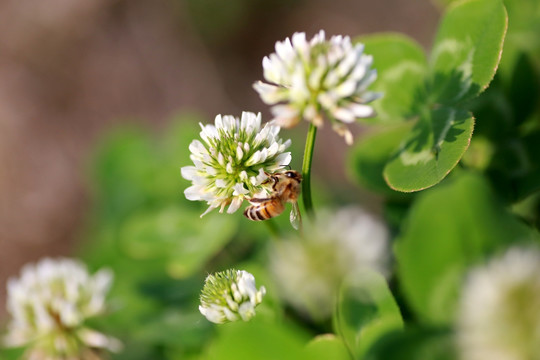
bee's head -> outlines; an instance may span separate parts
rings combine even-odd
[[[298,172],[294,170],[288,170],[284,172],[284,176],[285,176],[288,178],[296,180],[299,182],[301,182],[302,178],[301,174]]]

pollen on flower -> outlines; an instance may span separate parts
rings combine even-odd
[[[112,282],[112,272],[103,269],[90,276],[83,263],[70,259],[50,259],[46,258],[35,264],[26,265],[18,278],[10,278],[7,287],[7,309],[11,316],[7,335],[4,339],[4,343],[9,346],[28,346],[27,359],[70,359],[81,358],[93,349],[107,349],[113,351],[120,351],[121,345],[119,341],[86,327],[84,322],[89,318],[103,314],[106,310],[105,298]]]
[[[185,190],[185,195],[188,200],[208,202],[209,208],[201,216],[218,207],[222,213],[228,205],[227,212],[234,213],[241,205],[244,199],[269,190],[265,181],[268,173],[273,173],[287,166],[291,160],[291,153],[285,151],[290,145],[290,140],[282,141],[278,135],[280,130],[278,126],[269,124],[261,125],[261,114],[256,114],[249,112],[243,112],[241,118],[228,115],[218,115],[215,119],[215,124],[201,125],[202,130],[200,134],[202,141],[193,140],[189,147],[194,165],[182,167],[181,172],[184,178],[191,181],[192,185]]]
[[[308,42],[305,33],[295,33],[292,37],[276,43],[275,48],[276,52],[263,59],[264,77],[267,83],[260,81],[253,85],[263,101],[272,106],[273,120],[277,125],[288,128],[294,126],[303,118],[317,126],[322,126],[324,115],[331,121],[333,129],[346,140],[347,144],[352,144],[352,135],[346,125],[358,119],[375,116],[373,108],[367,104],[381,96],[381,94],[368,91],[368,86],[376,79],[377,73],[371,66],[373,61],[372,57],[363,53],[365,47],[361,44],[353,44],[348,36],[333,36],[327,41],[322,30]]]
[[[206,279],[200,298],[201,304],[199,307],[200,312],[210,321],[219,324],[240,320],[247,321],[251,319],[255,314],[255,307],[262,302],[262,299],[266,292],[263,285],[257,290],[254,276],[246,271],[230,269],[210,275]]]

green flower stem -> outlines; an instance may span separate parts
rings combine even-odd
[[[311,172],[313,153],[317,130],[317,127],[311,123],[310,124],[307,135],[304,154],[302,169],[302,196],[305,210],[306,214],[310,217],[314,216],[313,206],[311,192],[311,184],[310,180],[311,176]]]

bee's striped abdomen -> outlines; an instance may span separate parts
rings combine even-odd
[[[282,203],[279,199],[272,199],[258,204],[249,206],[245,209],[244,214],[247,218],[253,221],[260,221],[269,219],[274,217],[282,213],[284,209],[284,205]]]
[[[249,207],[244,211],[244,215],[249,219],[255,221],[260,221],[269,218],[267,215],[267,211],[265,208],[258,205],[253,205]]]

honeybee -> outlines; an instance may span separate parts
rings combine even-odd
[[[267,220],[280,215],[285,209],[286,202],[292,203],[291,219],[291,223],[297,230],[301,220],[297,201],[300,193],[302,177],[300,173],[294,170],[288,170],[272,174],[267,174],[269,178],[267,181],[273,182],[272,187],[272,192],[268,198],[252,198],[247,200],[252,204],[245,209],[244,214],[248,219],[255,221]]]

